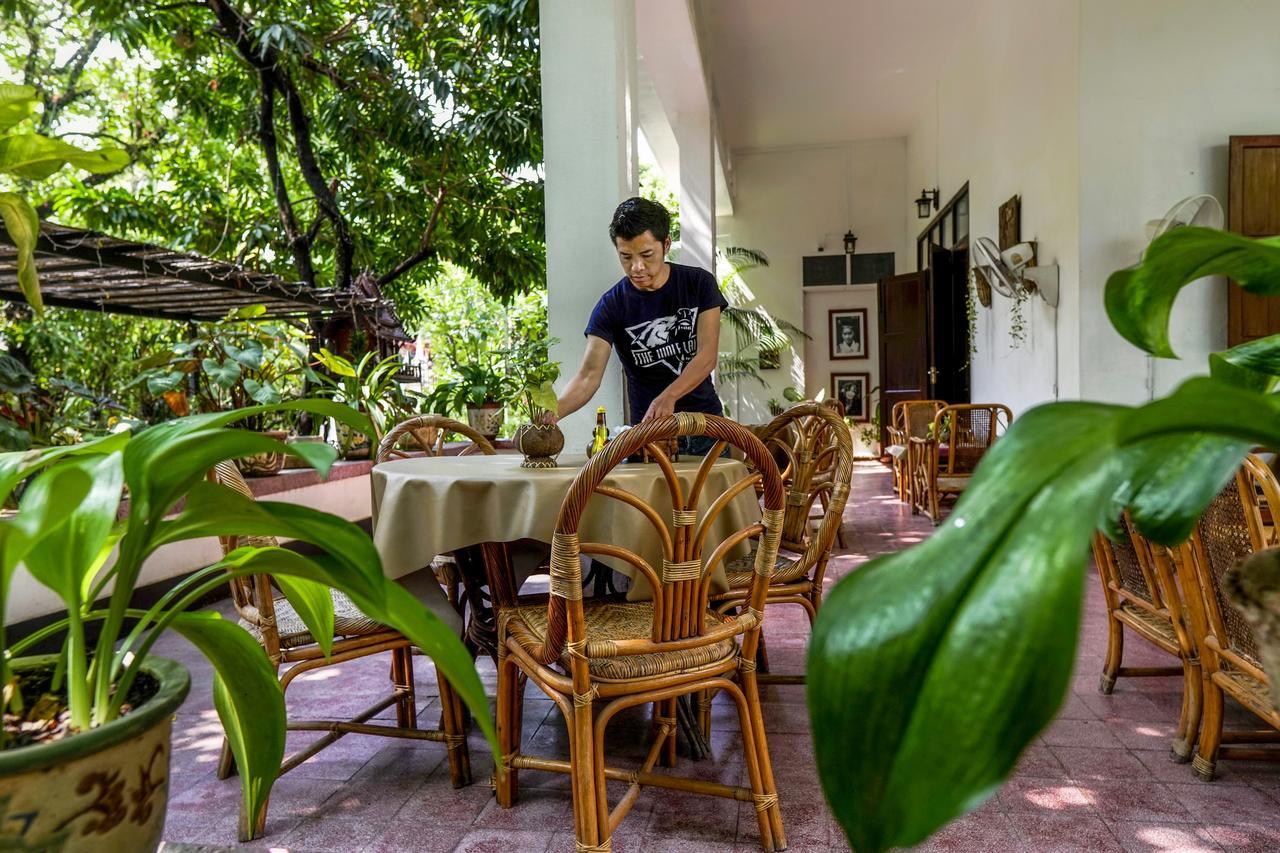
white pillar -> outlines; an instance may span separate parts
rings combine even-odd
[[[715,273],[716,223],[715,202],[716,167],[715,162],[715,139],[712,114],[708,111],[678,113],[671,124],[679,150],[679,188],[681,244],[680,261],[686,265],[701,267]]]
[[[637,192],[636,126],[633,101],[636,87],[635,0],[541,0],[540,13],[549,329],[558,342],[550,356],[561,364],[561,389],[577,370],[585,348],[584,329],[596,300],[623,275],[607,234],[610,218],[618,203]],[[624,423],[621,369],[615,356],[611,361],[600,389],[589,405],[563,422],[567,452],[579,452],[587,445],[598,405],[606,406],[610,425]]]

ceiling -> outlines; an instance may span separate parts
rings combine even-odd
[[[962,36],[962,18],[970,17],[965,4],[939,0],[695,0],[726,142],[731,149],[754,149],[819,144],[907,135],[920,113],[932,113],[937,77],[959,50],[973,49],[972,40]]]

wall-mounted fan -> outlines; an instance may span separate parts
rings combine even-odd
[[[1194,226],[1221,229],[1224,223],[1224,214],[1222,206],[1214,196],[1207,194],[1188,196],[1177,203],[1160,219],[1147,222],[1148,246],[1156,239],[1169,231],[1182,226]]]
[[[1031,243],[1019,243],[1001,252],[993,241],[988,238],[977,238],[972,247],[975,268],[996,292],[1007,298],[1016,299],[1032,293],[1038,293],[1047,304],[1056,307],[1058,303],[1058,269],[1057,265],[1035,266],[1035,245]]]

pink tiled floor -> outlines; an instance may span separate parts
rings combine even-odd
[[[1168,761],[1168,744],[1178,710],[1180,681],[1170,678],[1122,680],[1111,697],[1096,692],[1105,639],[1105,620],[1096,581],[1091,577],[1075,682],[1058,721],[1029,748],[1017,773],[994,799],[935,836],[923,849],[955,851],[1280,851],[1280,765],[1222,762],[1219,781],[1207,785],[1192,777],[1189,767]],[[572,851],[572,809],[565,777],[523,772],[521,802],[511,810],[498,809],[487,784],[493,762],[482,739],[470,741],[476,783],[463,791],[451,789],[441,747],[350,735],[283,778],[273,793],[266,837],[251,848],[296,851]],[[216,781],[214,771],[220,739],[210,695],[208,665],[179,639],[165,638],[160,653],[183,660],[193,672],[193,689],[176,722],[171,801],[165,835],[168,841],[234,847],[239,780]],[[617,853],[758,850],[756,823],[750,805],[649,790],[622,824],[612,846]],[[770,685],[762,694],[787,834],[793,850],[848,850],[818,787],[802,688]],[[893,499],[883,467],[860,464],[844,520],[848,547],[836,551],[830,583],[877,554],[898,550],[929,535],[930,525]],[[365,707],[386,682],[387,665],[380,658],[341,666],[341,688],[332,668],[290,688],[290,706],[315,715],[333,715]],[[713,758],[696,764],[682,759],[677,770],[736,784],[742,774],[732,708],[717,704]],[[798,608],[770,609],[766,627],[771,664],[776,671],[799,671],[808,626]],[[525,748],[568,755],[563,723],[548,701],[531,686],[525,706]],[[429,660],[416,658],[424,721],[438,718],[436,687]],[[1162,656],[1135,638],[1128,643],[1126,665],[1160,665]],[[645,727],[639,716],[617,722],[616,744]],[[492,696],[494,668],[482,659],[481,675]]]

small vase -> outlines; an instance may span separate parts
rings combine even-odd
[[[496,438],[502,426],[504,418],[504,411],[501,403],[487,403],[479,407],[469,406],[467,410],[468,424],[483,436],[491,441]]]
[[[269,451],[236,460],[237,465],[242,474],[246,476],[269,476],[277,474],[283,469],[286,455],[283,451]],[[288,432],[281,430],[268,430],[261,433],[284,443],[288,436]]]
[[[514,445],[525,457],[520,466],[526,468],[555,468],[558,464],[554,457],[562,451],[564,446],[564,435],[556,424],[524,424],[518,428],[514,436]]]

